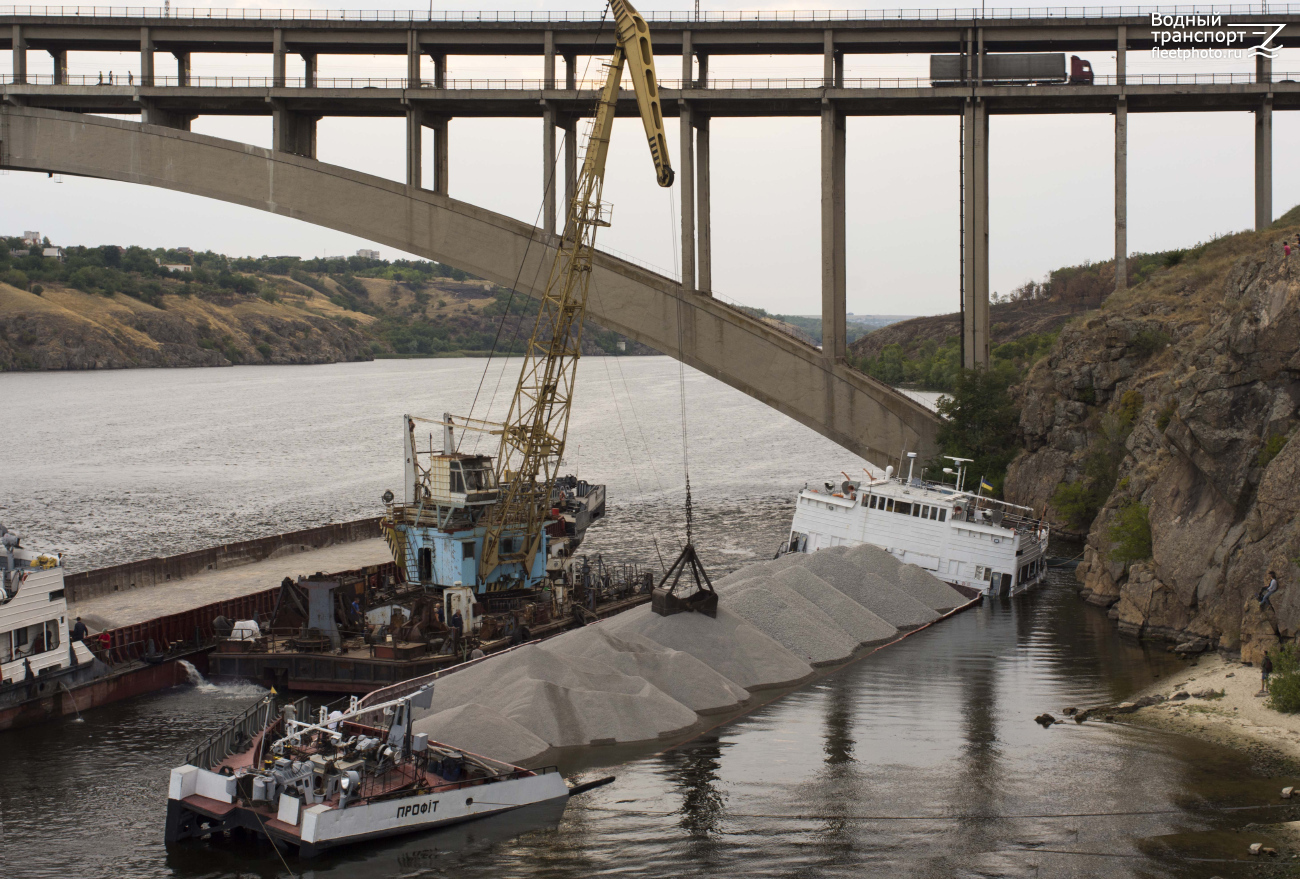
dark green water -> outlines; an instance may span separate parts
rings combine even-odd
[[[311,876],[361,877],[812,876],[1151,876],[1196,877],[1255,875],[1248,865],[1220,861],[1243,853],[1249,839],[1234,831],[1252,820],[1278,820],[1276,812],[1230,810],[1275,802],[1280,780],[1238,753],[1165,733],[1115,724],[1059,725],[1045,731],[1031,721],[1039,712],[1121,698],[1182,664],[1167,653],[1120,639],[1103,613],[1080,602],[1065,581],[1020,599],[985,604],[810,684],[679,747],[657,753],[594,750],[567,769],[577,776],[617,773],[617,783],[574,799],[565,810],[522,813],[445,832],[365,846],[309,864],[290,861],[295,873]],[[168,854],[161,841],[167,772],[201,731],[257,696],[255,687],[180,689],[91,713],[85,723],[65,722],[0,736],[5,876],[191,877],[287,875],[269,848],[199,844]]]

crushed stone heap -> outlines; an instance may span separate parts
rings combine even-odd
[[[545,649],[561,655],[583,658],[624,674],[643,678],[691,710],[701,714],[717,713],[738,707],[749,699],[749,692],[689,653],[663,646],[635,632],[612,633],[606,625],[592,625],[568,632],[546,642]]]
[[[725,602],[719,607],[716,619],[689,612],[664,617],[653,613],[647,604],[606,620],[603,624],[618,636],[628,632],[641,635],[663,646],[687,652],[746,690],[769,688],[798,683],[813,674],[810,665],[726,607]]]
[[[742,581],[729,583],[722,587],[727,608],[743,617],[758,629],[813,666],[833,664],[848,659],[859,644],[824,611],[794,590],[768,576],[759,575]]]

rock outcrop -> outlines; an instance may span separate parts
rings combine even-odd
[[[1267,647],[1300,634],[1300,489],[1300,444],[1290,443],[1300,401],[1300,255],[1284,256],[1283,241],[1296,242],[1296,227],[1261,233],[1246,233],[1213,241],[1129,291],[1113,295],[1100,310],[1065,327],[1053,351],[1018,389],[1025,450],[1012,465],[1005,484],[1009,500],[1049,508],[1060,484],[1090,480],[1105,499],[1087,534],[1086,553],[1077,571],[1086,599],[1107,607],[1125,633],[1176,641],[1184,652],[1215,648],[1240,650],[1244,659],[1257,659]],[[1112,525],[1121,511],[1135,504],[1146,508],[1151,538],[1151,558],[1127,564],[1113,560]],[[1281,588],[1263,612],[1254,596],[1276,570]],[[1110,477],[1098,480],[1110,456]]]

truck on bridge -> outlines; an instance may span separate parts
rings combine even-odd
[[[1093,72],[1089,61],[1071,55],[1068,76],[1064,53],[1028,53],[1018,54],[984,54],[982,63],[967,55],[930,55],[930,80],[933,87],[971,85],[973,77],[981,85],[1006,85],[1093,84]],[[981,70],[976,74],[976,63],[980,63]]]

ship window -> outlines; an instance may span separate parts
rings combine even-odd
[[[915,517],[921,517],[923,510],[923,506],[919,504],[914,504],[912,515]]]
[[[900,501],[895,504],[894,512],[904,515],[910,515],[912,506],[911,502],[902,502]]]
[[[895,504],[894,499],[890,498],[886,500],[886,511],[893,512]]]
[[[939,513],[939,521],[942,522],[946,521],[946,510],[940,508]]]
[[[868,499],[868,506],[872,509],[876,509],[876,496],[872,495]]]
[[[48,601],[54,601],[65,598],[65,590],[53,590],[48,595]]]
[[[13,659],[12,650],[12,635],[8,632],[0,633],[0,664],[9,662]]]

